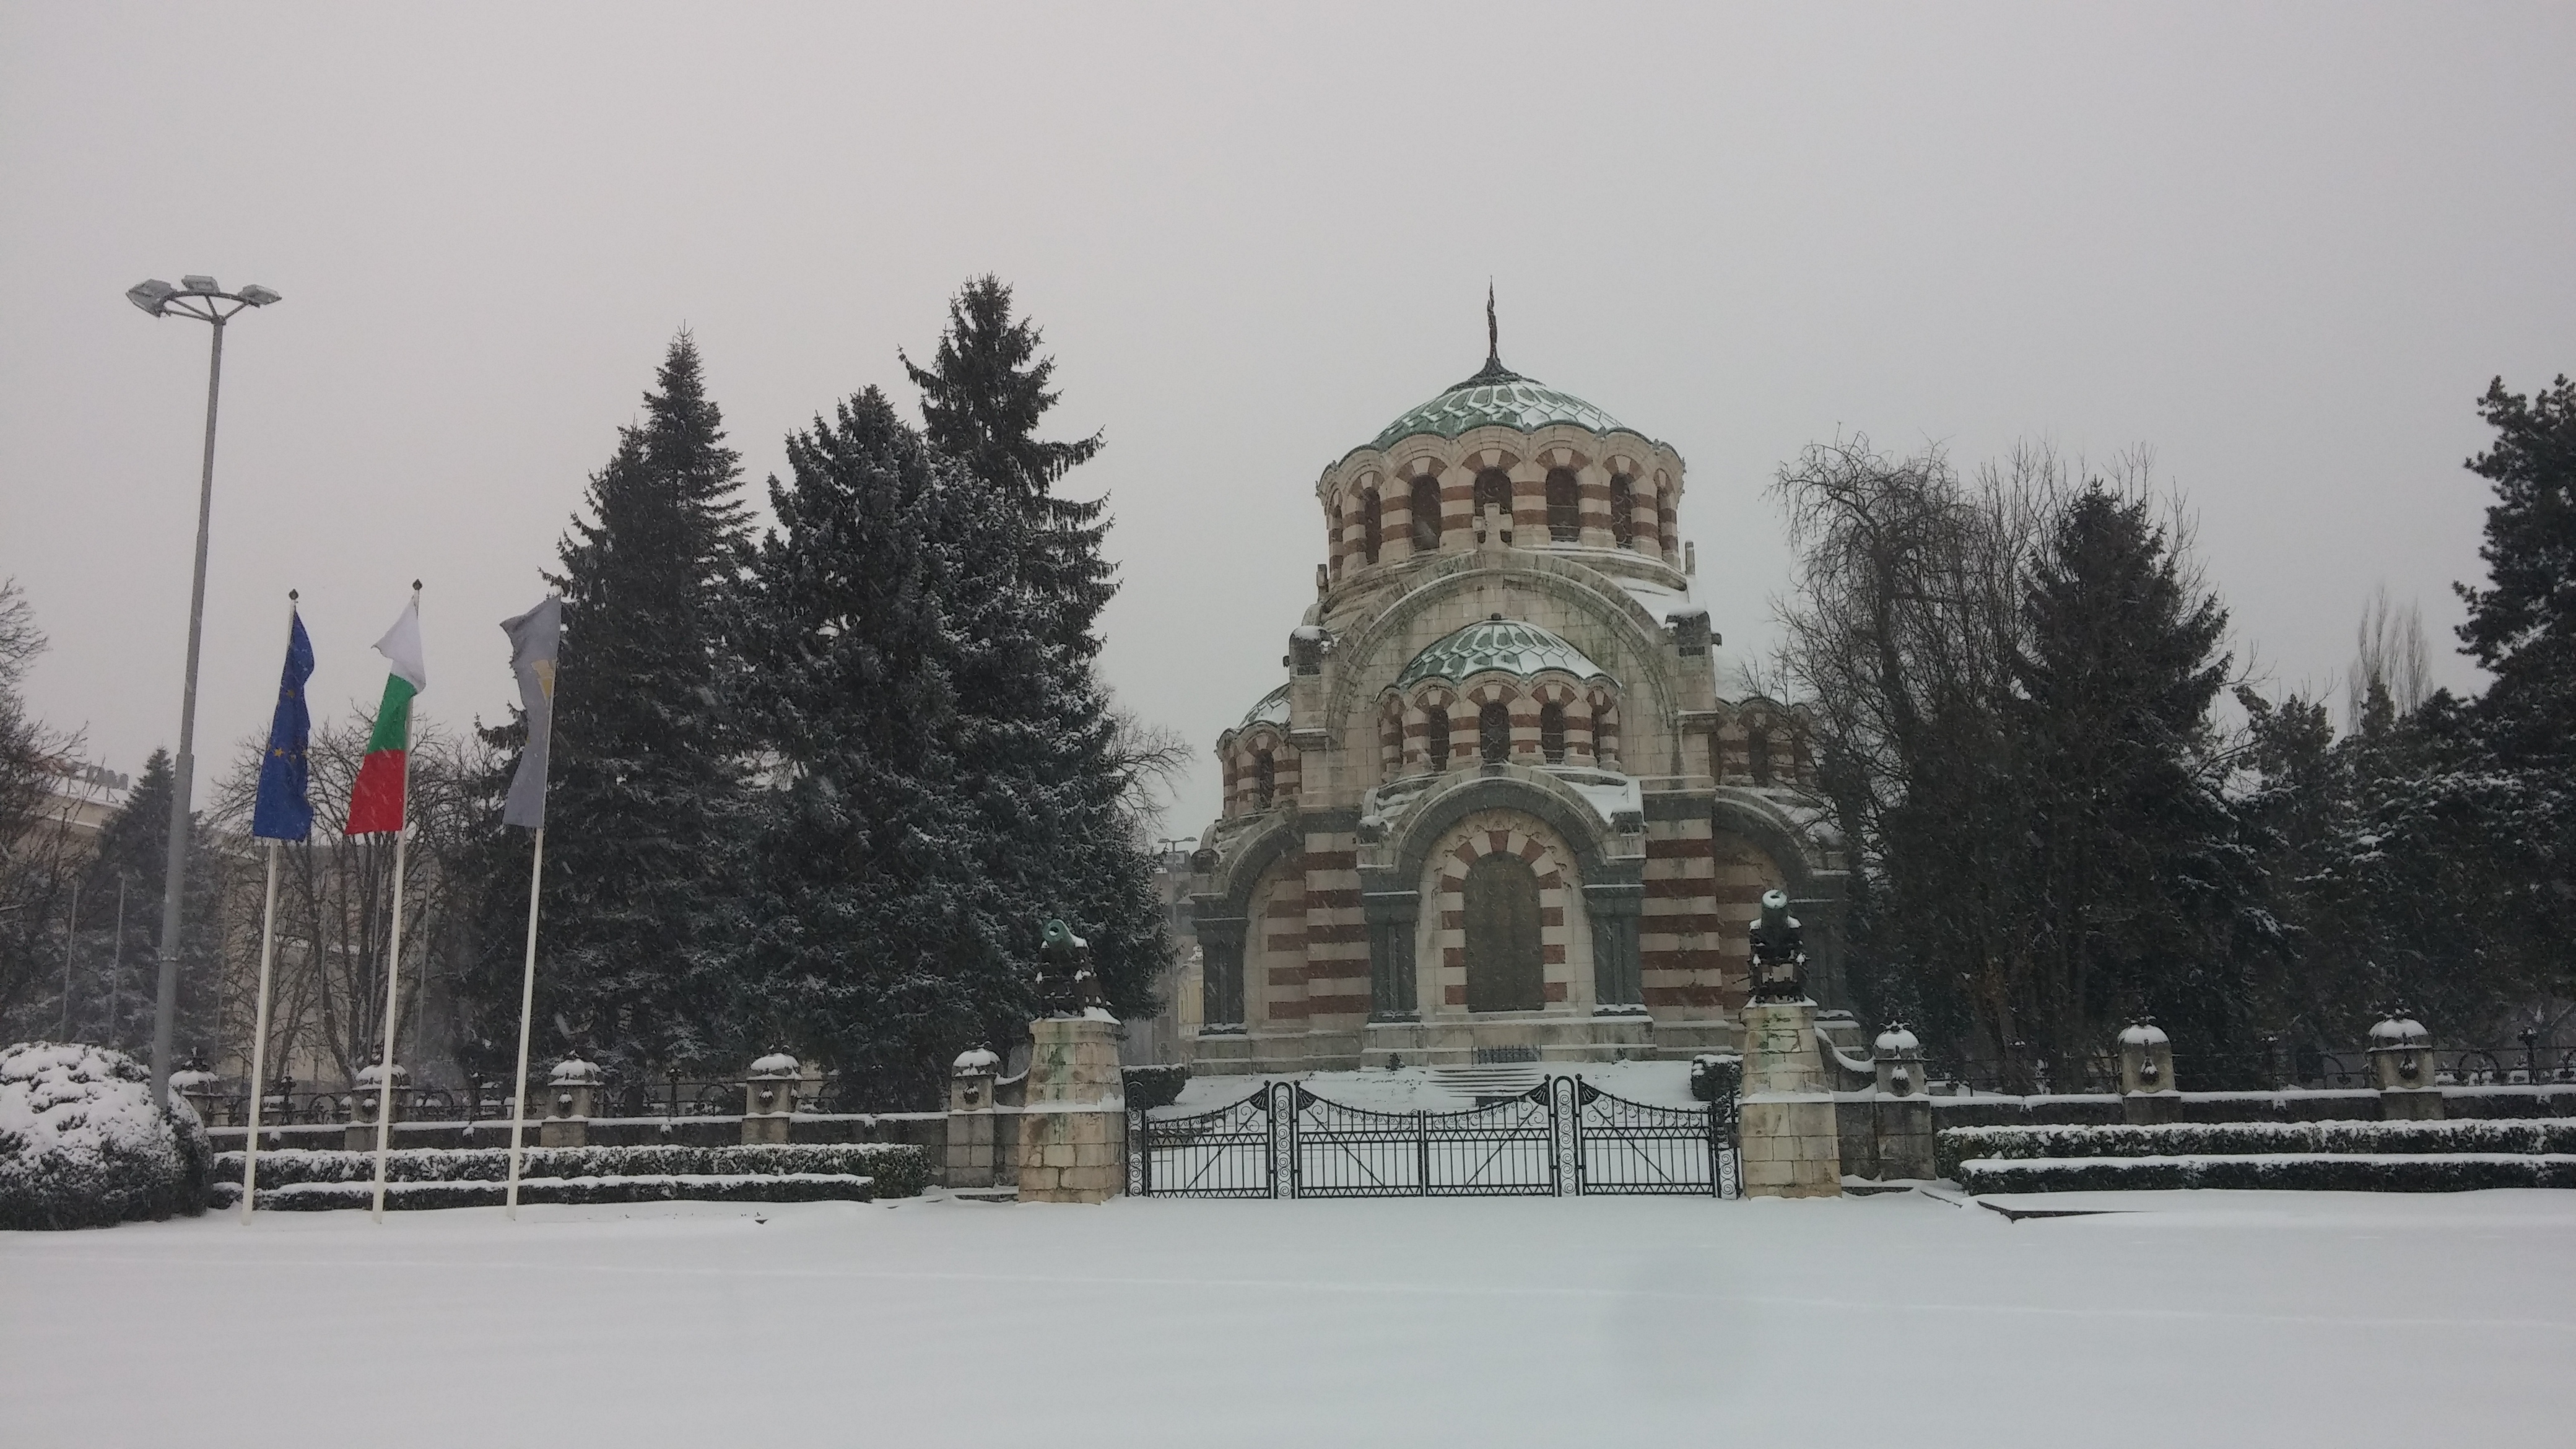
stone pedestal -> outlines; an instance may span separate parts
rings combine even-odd
[[[1815,1033],[1815,1003],[1803,1001],[1750,1003],[1742,1011],[1744,1030],[1744,1092],[1739,1133],[1747,1195],[1794,1197],[1841,1195],[1840,1147],[1834,1098],[1824,1090],[1824,1075]]]
[[[740,1140],[744,1145],[788,1143],[798,1089],[802,1082],[802,1068],[797,1059],[781,1050],[754,1060],[744,1080],[745,1112],[741,1121]]]
[[[1018,1191],[1021,1201],[1098,1203],[1124,1190],[1125,1109],[1116,1040],[1117,1021],[1097,1009],[1081,1017],[1040,1019],[1032,1024],[1033,1047],[1018,1127]]]
[[[982,1189],[994,1186],[1000,1174],[999,1115],[996,1110],[995,1091],[1000,1063],[996,1054],[981,1046],[959,1056],[953,1064],[948,1104],[943,1184],[950,1188]]]
[[[390,1123],[397,1124],[403,1120],[403,1109],[409,1094],[409,1073],[407,1068],[397,1063],[393,1069],[393,1091],[380,1094],[378,1084],[381,1071],[380,1066],[370,1065],[360,1069],[350,1095],[350,1117],[344,1129],[343,1150],[372,1152],[376,1144],[380,1095],[390,1103]]]

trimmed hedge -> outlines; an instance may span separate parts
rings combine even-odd
[[[1131,1110],[1151,1110],[1172,1105],[1177,1101],[1190,1076],[1188,1065],[1145,1065],[1122,1068],[1122,1089],[1125,1106]]]
[[[1955,1177],[1971,1194],[2184,1189],[2256,1189],[2395,1192],[2447,1192],[2502,1188],[2576,1188],[2576,1156],[2503,1154],[2313,1154],[2267,1153],[2246,1155],[1977,1159],[1960,1164]]]
[[[1977,1159],[2014,1160],[2277,1155],[2576,1154],[2576,1118],[2443,1120],[2438,1122],[2374,1121],[2179,1123],[2143,1125],[1961,1127],[1941,1129],[1936,1140],[1936,1173],[1957,1179],[1963,1163]]]
[[[654,1175],[522,1178],[520,1202],[592,1205],[684,1200],[775,1203],[842,1200],[865,1202],[875,1197],[870,1177],[849,1174],[771,1173],[739,1175],[667,1174]],[[507,1183],[480,1179],[389,1181],[386,1199],[387,1210],[416,1210],[505,1205]],[[369,1208],[372,1204],[372,1180],[310,1181],[258,1191],[256,1206],[269,1211],[320,1211]],[[231,1207],[239,1203],[240,1186],[237,1179],[216,1184],[214,1206]]]
[[[155,1111],[146,1067],[123,1053],[93,1045],[36,1041],[0,1049],[0,1229],[56,1230],[111,1226],[123,1222],[202,1212],[214,1153],[194,1109],[174,1093]]]
[[[916,1197],[931,1183],[929,1153],[911,1144],[865,1143],[857,1144],[766,1144],[699,1147],[664,1145],[524,1149],[522,1168],[523,1197],[528,1180],[637,1179],[662,1178],[685,1182],[788,1177],[855,1177],[872,1179],[874,1197]],[[505,1184],[510,1154],[506,1148],[466,1149],[403,1149],[387,1153],[387,1181],[394,1184]],[[261,1203],[266,1204],[270,1189],[353,1183],[369,1189],[375,1172],[371,1151],[264,1150],[260,1157]],[[235,1150],[215,1157],[216,1179],[239,1189],[245,1154]]]

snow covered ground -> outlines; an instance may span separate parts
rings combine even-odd
[[[535,1207],[511,1225],[496,1210],[267,1216],[247,1230],[227,1216],[77,1233],[0,1234],[0,1440],[12,1445],[682,1446],[939,1444],[1312,1445],[1892,1444],[1910,1446],[2565,1443],[2576,1437],[2565,1367],[2576,1358],[2576,1192],[2412,1196],[2236,1193],[2047,1195],[2028,1207],[2121,1209],[2118,1215],[2022,1221],[1913,1194],[1813,1203],[1602,1199],[1251,1203],[1122,1200],[1097,1209],[920,1199],[889,1205]]]

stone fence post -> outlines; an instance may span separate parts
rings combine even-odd
[[[789,1141],[789,1130],[802,1077],[801,1063],[782,1049],[754,1060],[744,1080],[745,1107],[741,1125],[741,1140],[743,1144],[782,1143]]]
[[[1935,1176],[1933,1110],[1927,1091],[1927,1070],[1918,1036],[1900,1021],[1883,1030],[1874,1041],[1873,1059],[1876,1081],[1876,1099],[1872,1105],[1878,1176],[1884,1179],[1928,1179]]]
[[[587,1146],[587,1118],[592,1114],[597,1090],[604,1081],[603,1069],[574,1053],[553,1067],[546,1091],[545,1116],[539,1127],[539,1146],[549,1148]]]
[[[2122,1100],[2125,1120],[2134,1126],[2173,1121],[2179,1100],[2170,1037],[2150,1020],[2140,1020],[2123,1029],[2118,1036]]]
[[[944,1185],[952,1189],[993,1187],[999,1174],[999,1118],[996,1112],[995,1089],[1001,1061],[989,1047],[980,1045],[958,1056],[953,1063],[948,1102]]]
[[[378,1084],[383,1070],[379,1064],[371,1063],[358,1071],[350,1093],[350,1115],[344,1129],[343,1150],[370,1152],[374,1149],[380,1097],[386,1099],[390,1139],[390,1125],[402,1121],[410,1074],[406,1067],[396,1062],[392,1069],[393,1086],[390,1092],[381,1091]]]
[[[2380,1092],[2382,1115],[2387,1120],[2441,1120],[2446,1113],[2443,1095],[2434,1083],[2435,1059],[2430,1034],[2422,1023],[2399,1009],[2371,1028],[2369,1052],[2375,1082]]]

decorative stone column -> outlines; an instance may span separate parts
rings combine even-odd
[[[2179,1097],[2169,1036],[2149,1020],[2140,1020],[2123,1029],[2118,1036],[2120,1084],[2125,1120],[2133,1126],[2173,1121]]]
[[[1593,949],[1596,1013],[1612,1015],[1644,1015],[1639,947],[1639,919],[1644,891],[1643,884],[1627,881],[1586,882],[1582,889]]]
[[[1370,1020],[1380,1022],[1411,1022],[1419,1019],[1419,991],[1416,979],[1416,932],[1420,907],[1419,893],[1412,890],[1364,891],[1362,899],[1369,940],[1372,994]]]
[[[802,1080],[801,1063],[782,1049],[753,1061],[743,1083],[745,1091],[745,1110],[741,1125],[741,1141],[746,1144],[789,1142],[789,1129],[795,1107],[796,1091]]]
[[[1098,1203],[1123,1191],[1125,1176],[1125,1108],[1116,1039],[1118,1022],[1105,1011],[1093,1008],[1079,1016],[1042,1018],[1032,1023],[1033,1045],[1018,1133],[1018,1188],[1021,1201]]]
[[[1743,1009],[1745,1078],[1740,1127],[1746,1193],[1758,1196],[1803,1197],[1840,1195],[1841,1161],[1834,1097],[1826,1090],[1814,1025],[1817,1007],[1811,1000],[1748,1003]]]
[[[397,1124],[403,1119],[403,1109],[408,1095],[409,1071],[399,1062],[392,1067],[393,1087],[391,1093],[380,1093],[378,1083],[383,1069],[376,1063],[359,1069],[350,1094],[350,1118],[344,1130],[344,1151],[372,1151],[375,1145],[380,1095],[389,1098],[391,1114],[388,1124]]]
[[[2427,1028],[2400,1009],[2372,1027],[2370,1054],[2375,1082],[2380,1091],[2382,1116],[2387,1120],[2441,1120],[2445,1115],[2444,1098],[2434,1082],[2434,1050]]]
[[[946,1156],[944,1185],[950,1188],[984,1188],[994,1186],[998,1171],[998,1119],[993,1091],[1000,1069],[999,1057],[987,1047],[980,1045],[958,1056],[952,1065],[946,1129]]]
[[[218,1120],[224,1099],[219,1090],[219,1080],[200,1057],[193,1055],[181,1069],[170,1074],[167,1089],[189,1103],[203,1125],[211,1128],[222,1124]]]
[[[604,1074],[599,1066],[582,1058],[575,1052],[554,1066],[549,1078],[545,1108],[546,1114],[539,1127],[539,1146],[549,1148],[576,1148],[587,1146],[587,1119],[592,1113],[598,1088],[604,1083]]]

